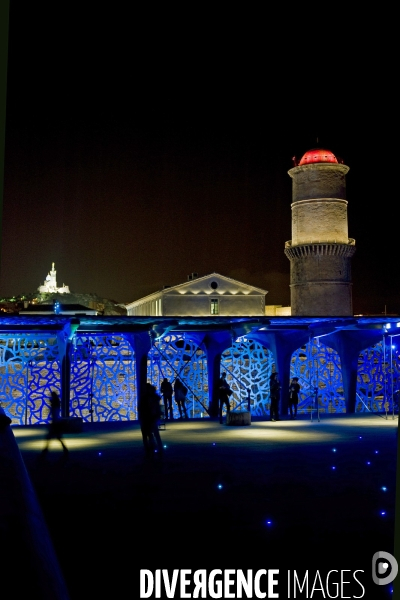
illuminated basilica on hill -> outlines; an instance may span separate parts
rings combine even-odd
[[[50,271],[46,277],[43,285],[38,288],[39,293],[58,293],[65,294],[63,293],[69,294],[70,292],[69,287],[63,284],[62,288],[57,286],[55,264],[53,261],[52,266]]]
[[[124,316],[64,315],[24,315],[0,317],[0,404],[14,424],[24,425],[47,422],[51,390],[60,393],[63,417],[72,421],[137,420],[137,401],[147,381],[153,383],[159,391],[163,377],[172,382],[180,378],[187,388],[187,411],[190,418],[203,419],[217,416],[217,381],[224,370],[233,393],[230,402],[232,413],[244,412],[254,417],[268,417],[270,408],[269,376],[278,371],[282,388],[280,410],[282,419],[287,416],[289,382],[294,375],[301,385],[298,413],[314,414],[377,412],[389,418],[398,412],[399,358],[396,343],[400,335],[400,317],[354,317],[352,308],[351,287],[351,259],[355,251],[355,241],[348,236],[346,189],[345,176],[349,169],[330,151],[317,149],[306,152],[289,172],[292,182],[292,239],[284,244],[283,250],[290,262],[291,315],[265,313],[262,296],[264,292],[215,274],[146,300],[154,302],[141,310],[139,300],[131,305],[132,313]],[[43,288],[58,290],[54,263]],[[246,298],[253,311],[246,315]],[[179,303],[179,310],[174,309],[174,301]],[[224,313],[224,304],[231,307]]]

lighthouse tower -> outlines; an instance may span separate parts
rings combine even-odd
[[[340,163],[331,151],[320,149],[307,151],[296,166],[288,171],[292,181],[292,240],[285,243],[285,253],[290,263],[291,314],[295,316],[352,316],[351,259],[355,251],[355,240],[348,237],[348,226],[345,176],[349,170],[348,166]]]

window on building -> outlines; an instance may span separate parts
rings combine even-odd
[[[211,299],[210,311],[212,315],[218,315],[219,313],[219,300],[217,299]]]

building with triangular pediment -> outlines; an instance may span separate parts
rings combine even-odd
[[[208,275],[199,277],[195,272],[189,275],[186,282],[173,286],[166,286],[161,290],[126,305],[128,316],[235,316],[265,316],[266,312],[276,314],[280,307],[267,307],[271,312],[266,311],[265,298],[268,291],[236,280],[214,272]]]

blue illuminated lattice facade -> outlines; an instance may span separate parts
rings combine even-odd
[[[272,353],[257,341],[245,338],[239,338],[232,346],[223,353],[221,359],[221,372],[226,371],[227,375],[227,380],[233,392],[230,401],[231,410],[248,410],[248,397],[250,394],[250,409],[252,414],[259,416],[269,414],[270,401],[269,392],[269,378],[275,366]],[[223,414],[226,412],[224,407]]]
[[[324,412],[332,413],[345,412],[345,402],[342,375],[339,355],[336,351],[325,345],[318,339],[312,339],[309,343],[295,351],[292,356],[290,377],[298,376],[301,388],[299,396],[298,412],[307,412],[317,408]]]
[[[82,334],[78,332],[71,337],[68,365],[70,375],[69,388],[70,393],[69,414],[87,421],[137,420],[137,379],[135,355],[132,344],[132,335],[105,333]],[[61,394],[61,373],[65,358],[65,333],[28,332],[19,335],[3,333],[0,339],[0,404],[17,425],[44,423],[48,421],[50,392],[54,390]],[[147,356],[147,380],[152,382],[159,392],[162,379],[166,377],[173,384],[176,377],[180,378],[188,389],[187,410],[190,418],[207,418],[210,400],[208,385],[207,349],[202,335],[179,332],[167,334],[153,342]],[[233,339],[231,345],[222,353],[220,371],[227,371],[227,379],[233,391],[231,402],[231,410],[247,410],[249,396],[251,413],[255,416],[269,415],[269,376],[276,368],[273,353],[249,335]],[[324,413],[346,412],[341,365],[338,353],[316,337],[293,353],[290,365],[290,377],[297,376],[301,386],[299,412],[307,412],[318,407]],[[399,360],[397,351],[385,336],[382,340],[359,354],[355,412],[398,412],[399,374]],[[179,416],[178,408],[173,401],[175,417]]]
[[[291,377],[297,376],[302,387],[298,408],[300,412],[316,408],[315,395],[315,389],[318,388],[318,405],[320,410],[329,413],[337,413],[346,412],[341,366],[338,353],[315,338],[308,344],[297,351],[293,354],[291,366]],[[399,382],[400,381],[398,351],[383,341],[370,348],[366,349],[359,354],[357,375],[356,412],[391,412],[398,409]]]
[[[356,412],[369,412],[367,411],[380,412],[398,410],[399,386],[399,358],[397,349],[394,345],[388,344],[383,339],[383,341],[365,350],[360,354],[358,367],[357,386],[357,397]]]
[[[0,340],[0,404],[12,418],[14,423],[27,424],[47,421],[50,409],[49,399],[51,391],[54,390],[60,393],[60,369],[59,350],[56,337],[34,334],[24,334],[24,336],[3,336]]]
[[[175,380],[178,376],[187,388],[186,405],[187,413],[190,418],[200,418],[207,415],[208,405],[208,380],[207,363],[205,350],[194,341],[186,334],[180,335],[165,335],[161,341],[155,342],[148,356],[148,380],[154,385],[160,394],[161,382],[165,376],[173,387]],[[179,411],[173,397],[173,418],[179,418]]]
[[[71,416],[81,417],[85,421],[135,420],[137,416],[137,401],[135,364],[133,351],[129,343],[124,336],[110,335],[93,335],[91,336],[76,336],[71,354],[71,381],[70,385],[71,411]]]

